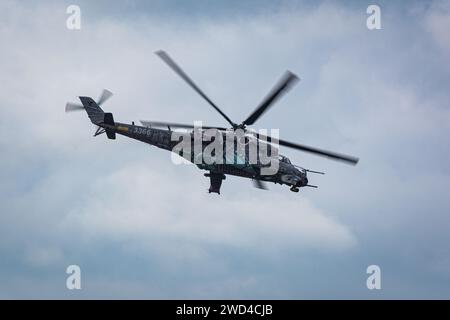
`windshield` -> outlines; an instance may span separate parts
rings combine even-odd
[[[281,155],[279,155],[279,161],[282,162],[286,163],[291,164],[290,160],[286,157]]]

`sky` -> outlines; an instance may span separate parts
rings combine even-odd
[[[175,1],[2,1],[0,5],[0,147],[3,155],[0,160],[0,299],[95,299],[390,299],[450,299],[450,161],[450,89],[450,1]],[[225,125],[225,121],[153,54],[160,49],[167,51],[235,122],[244,120],[287,69],[297,74],[302,80],[256,123],[257,128],[280,129],[281,138],[360,157],[356,167],[291,150],[281,149],[295,164],[327,173],[308,177],[318,188],[290,192],[286,186],[270,185],[270,191],[255,190],[249,180],[229,176],[223,183],[221,195],[208,194],[209,180],[194,166],[172,164],[170,153],[123,137],[111,142],[104,135],[92,137],[95,130],[84,113],[64,114],[65,103],[83,95],[97,97],[104,87],[115,94],[103,107],[118,121],[158,120],[189,123],[199,119],[209,125]],[[77,264],[81,269],[81,290],[66,289],[66,267]],[[67,7],[73,3],[81,8],[81,30],[66,29]],[[373,3],[381,8],[381,30],[368,30],[366,8]],[[381,290],[368,290],[366,268],[377,264],[381,271]]]

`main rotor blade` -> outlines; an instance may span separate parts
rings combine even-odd
[[[253,179],[252,181],[255,188],[262,189],[262,190],[266,190],[268,189],[266,185],[263,181],[257,179]]]
[[[159,127],[183,128],[189,129],[193,129],[195,125],[177,123],[169,122],[149,121],[145,120],[141,120],[142,125],[152,127],[152,126]],[[228,128],[209,126],[203,126],[200,128],[205,129],[216,129],[226,131],[227,129]]]
[[[243,125],[251,125],[272,105],[285,93],[296,83],[300,80],[296,75],[289,71],[286,71],[282,77],[279,81],[265,98],[247,119],[243,121]]]
[[[65,108],[65,112],[69,112],[82,110],[84,109],[83,105],[74,103],[70,103],[70,102],[66,104]]]
[[[355,165],[358,163],[359,159],[355,157],[329,151],[316,148],[300,144],[298,144],[283,140],[279,139],[279,145],[285,146],[291,148],[303,151],[330,158],[330,159],[342,161],[350,164]]]
[[[110,98],[113,94],[113,93],[108,90],[104,89],[103,90],[97,102],[98,105],[100,106]]]
[[[219,107],[214,104],[189,77],[171,58],[167,53],[161,50],[154,53],[159,56],[162,60],[190,86],[212,106],[217,111],[234,127],[236,126],[230,119],[227,115],[220,110]]]
[[[317,155],[326,157],[331,159],[336,160],[342,161],[354,165],[358,164],[359,158],[330,151],[325,150],[300,144],[290,142],[285,140],[279,139],[278,142],[279,145],[284,146],[298,150],[311,153]],[[272,138],[268,136],[257,134],[257,138],[264,138],[268,142],[270,142]]]

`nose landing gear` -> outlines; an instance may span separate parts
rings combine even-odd
[[[299,188],[298,188],[294,186],[293,186],[289,189],[293,192],[299,192]]]

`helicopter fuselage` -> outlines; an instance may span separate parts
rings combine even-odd
[[[290,186],[292,191],[297,192],[298,188],[306,186],[308,182],[306,171],[300,170],[291,163],[287,157],[279,155],[278,169],[272,174],[261,174],[263,168],[268,166],[259,161],[252,163],[249,161],[248,152],[244,153],[244,157],[233,157],[233,161],[199,161],[199,154],[194,153],[194,148],[191,148],[192,152],[187,156],[183,154],[183,158],[195,164],[199,169],[210,171],[204,175],[210,178],[211,182],[209,192],[220,193],[221,182],[229,175],[238,176],[261,181],[272,182],[278,184]],[[174,152],[174,148],[180,142],[176,139],[172,139],[174,131],[169,128],[167,130],[158,128],[154,128],[116,122],[112,124],[103,123],[98,125],[110,133],[109,138],[114,139],[116,133],[157,147],[169,151]],[[212,141],[202,141],[202,145],[201,150],[201,154]],[[194,144],[194,132],[189,133]]]

